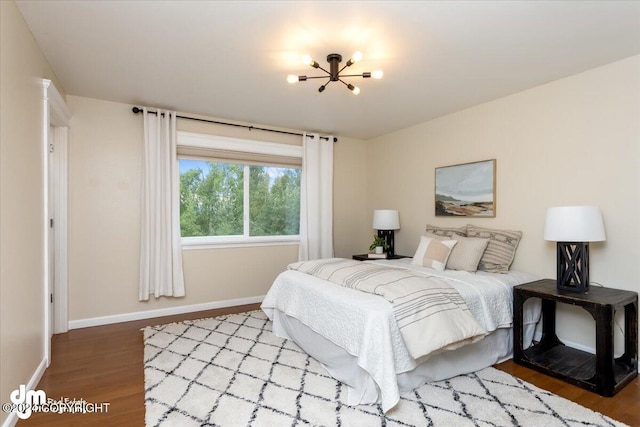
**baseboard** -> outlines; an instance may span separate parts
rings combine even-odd
[[[559,337],[560,340],[566,345],[572,348],[573,348],[593,354],[595,354],[595,348],[587,346],[564,339]],[[536,331],[534,335],[534,341],[540,341],[542,337],[542,332],[540,331]],[[617,357],[620,355],[616,356]]]
[[[34,372],[29,381],[26,385],[26,390],[34,390],[37,386],[45,371],[47,367],[47,362],[46,358],[43,358]],[[18,417],[16,412],[11,412],[2,425],[2,427],[11,427],[15,426],[18,421]],[[20,384],[16,384],[15,387],[18,388]],[[1,402],[4,403],[9,403],[7,402]]]
[[[567,340],[563,338],[559,337],[560,340],[566,345],[573,348],[593,354],[595,354],[595,348],[587,346]],[[542,335],[541,331],[536,331],[534,335],[534,341],[540,341]],[[614,357],[620,357],[622,354],[614,354]],[[640,374],[640,363],[638,367],[638,371]]]
[[[264,300],[264,295],[258,296],[234,299],[210,302],[206,303],[180,306],[122,314],[83,319],[69,321],[69,330],[124,322],[187,313],[250,304],[260,303]]]

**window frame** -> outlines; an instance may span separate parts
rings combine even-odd
[[[259,164],[242,161],[242,154],[256,154],[272,157],[277,161],[278,157],[302,159],[303,146],[251,140],[188,132],[178,131],[177,136],[178,152],[181,147],[209,150],[213,153],[217,150],[227,152],[237,152],[238,160],[225,160],[201,155],[193,156],[178,154],[177,161],[186,158],[198,159],[206,161],[235,163],[244,167],[243,223],[243,235],[227,236],[212,236],[180,237],[183,250],[256,246],[299,245],[300,235],[265,236],[249,236],[249,166]],[[178,166],[178,172],[174,176],[178,183],[173,187],[180,191],[180,175]],[[276,167],[294,168],[303,166],[283,165]],[[265,162],[264,166],[271,166]]]

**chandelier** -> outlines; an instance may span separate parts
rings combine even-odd
[[[341,74],[345,69],[362,60],[363,56],[361,52],[355,52],[342,68],[339,67],[342,60],[341,54],[332,53],[327,56],[327,61],[329,64],[329,71],[321,67],[319,63],[314,60],[308,55],[303,55],[303,63],[309,65],[314,68],[324,71],[327,75],[318,76],[294,75],[289,75],[286,80],[290,83],[295,83],[301,81],[306,81],[310,79],[316,79],[329,78],[326,83],[319,87],[318,91],[323,92],[328,84],[332,82],[338,81],[342,83],[356,95],[360,93],[360,89],[357,87],[342,80],[343,78],[352,77],[373,78],[378,79],[382,78],[383,73],[380,69],[372,72],[364,72],[360,74]]]

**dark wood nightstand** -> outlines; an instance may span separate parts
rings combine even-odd
[[[352,256],[352,259],[360,261],[364,261],[382,259],[389,259],[393,260],[395,259],[410,258],[409,256],[399,255],[395,255],[390,257],[384,258],[370,258],[369,259],[368,254],[358,254]]]
[[[638,364],[638,296],[637,292],[600,287],[590,287],[587,294],[558,291],[555,280],[545,279],[514,287],[513,299],[514,303],[514,362],[560,379],[604,396],[612,396],[637,376]],[[583,308],[591,314],[595,321],[596,332],[596,355],[567,346],[558,339],[555,331],[557,302],[575,305]],[[540,298],[542,302],[542,337],[539,343],[523,350],[523,304],[530,297]],[[624,307],[625,321],[624,354],[618,358],[614,358],[614,318],[616,310]]]

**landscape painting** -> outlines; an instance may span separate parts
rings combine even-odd
[[[496,217],[495,187],[496,177],[496,159],[435,168],[435,216],[482,217]]]

